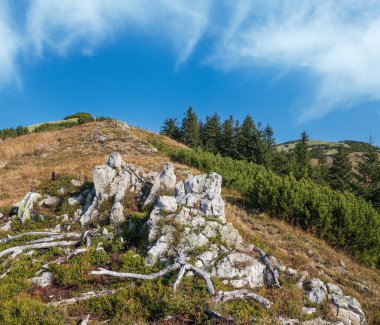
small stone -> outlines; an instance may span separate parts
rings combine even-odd
[[[66,192],[65,188],[61,188],[58,192],[59,194],[64,195]]]
[[[312,249],[309,249],[307,253],[309,256],[312,256],[314,253]]]
[[[343,295],[343,293],[341,289],[336,285],[331,283],[327,283],[326,286],[329,294],[342,295]]]
[[[4,214],[2,213],[0,213],[0,218],[1,220],[4,216]]]
[[[69,221],[69,216],[66,214],[65,214],[61,217],[62,221],[63,222],[65,223]]]
[[[61,230],[61,225],[59,224],[60,225],[56,225],[53,230],[53,232],[60,232]]]
[[[61,198],[54,196],[48,196],[48,197],[40,201],[38,205],[39,205],[39,207],[45,206],[48,207],[52,207],[56,206],[61,202]]]
[[[107,228],[103,228],[102,235],[104,236],[108,236],[108,229]]]
[[[47,272],[43,272],[40,276],[35,277],[31,279],[30,280],[31,283],[35,285],[40,287],[44,287],[51,284],[53,281],[54,277],[52,273],[48,271]]]
[[[303,307],[302,309],[302,313],[305,315],[311,315],[315,313],[316,313],[316,308],[312,307]]]
[[[73,181],[72,179],[70,183],[74,186],[77,187],[81,187],[82,185],[82,184],[79,180],[73,179]]]
[[[298,273],[295,269],[289,268],[288,267],[287,272],[290,276],[297,276]]]

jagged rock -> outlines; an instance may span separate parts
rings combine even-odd
[[[144,203],[145,207],[151,204],[155,204],[155,203],[157,199],[157,193],[158,193],[160,189],[166,190],[166,191],[174,188],[176,184],[176,177],[174,173],[174,166],[173,164],[169,162],[164,167],[160,175],[155,175],[154,179],[152,181],[151,189],[149,194],[147,198]]]
[[[53,207],[59,205],[62,199],[60,197],[52,196],[48,196],[48,197],[40,201],[38,205],[41,207],[44,206],[49,207]]]
[[[22,223],[30,219],[30,213],[33,208],[34,203],[41,198],[41,195],[37,193],[31,192],[30,192],[24,197],[25,198],[15,205],[15,207],[19,208],[17,210],[17,217],[19,218]]]
[[[177,203],[175,198],[171,196],[160,196],[157,203],[157,207],[158,207],[163,211],[168,213],[172,213],[176,212],[177,208]]]
[[[344,325],[361,325],[366,323],[364,314],[361,308],[360,304],[355,298],[347,296],[333,294],[331,298],[331,307],[337,319],[343,322]]]
[[[52,273],[47,271],[48,272],[44,272],[40,275],[29,280],[31,283],[39,287],[44,287],[49,285],[53,283],[54,277]]]
[[[323,282],[316,278],[312,279],[304,282],[304,286],[307,292],[307,297],[311,302],[315,303],[320,304],[325,301],[327,294],[327,289]]]
[[[336,285],[331,283],[327,283],[326,286],[327,290],[329,294],[339,295],[343,295],[343,293],[341,289]]]
[[[230,254],[226,257],[219,261],[214,270],[213,275],[225,280],[225,282],[237,288],[241,288],[245,286],[248,286],[252,288],[258,287],[264,285],[265,271],[266,267],[261,263],[257,260],[248,255],[241,253],[235,252]]]
[[[109,167],[114,168],[121,168],[123,164],[123,162],[120,154],[116,152],[114,152],[110,154],[106,163]]]
[[[234,247],[238,246],[243,243],[243,240],[241,236],[237,230],[233,227],[231,223],[227,223],[227,224],[223,226],[220,230],[221,237],[225,244],[229,247]]]

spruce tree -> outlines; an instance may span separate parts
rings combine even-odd
[[[203,145],[205,149],[211,152],[216,153],[218,152],[220,148],[221,138],[221,131],[220,118],[218,114],[214,114],[214,115],[210,117],[208,116],[206,117],[206,121],[203,127],[202,137],[203,141]]]
[[[294,154],[296,162],[295,175],[298,179],[305,177],[309,177],[311,172],[310,154],[309,149],[309,138],[308,134],[304,131],[305,132],[302,132],[299,140],[296,144],[294,150]]]
[[[181,141],[185,144],[190,147],[195,147],[200,146],[200,127],[198,122],[198,118],[194,111],[193,110],[191,106],[185,113],[185,115],[182,121],[180,133],[181,133]]]
[[[163,135],[170,137],[170,138],[175,140],[179,140],[179,129],[177,124],[177,120],[172,118],[169,118],[164,120],[163,125],[160,131],[160,134]]]
[[[380,162],[378,150],[373,144],[372,138],[370,138],[369,144],[368,148],[364,154],[363,159],[357,166],[357,170],[356,179],[358,180],[357,189],[358,194],[363,196],[363,197],[371,202],[378,209],[380,209]]]
[[[237,159],[245,159],[249,161],[255,161],[255,137],[256,127],[253,120],[251,116],[247,115],[239,129],[237,136]]]
[[[232,116],[230,116],[229,119],[225,120],[222,126],[222,130],[220,147],[220,151],[223,156],[227,156],[232,157],[234,156],[235,144],[235,131],[234,120]]]
[[[333,189],[341,191],[350,190],[352,185],[352,180],[353,176],[352,169],[347,150],[342,146],[338,146],[338,151],[333,157],[333,162],[330,168],[329,176],[330,182],[329,180],[330,185]]]

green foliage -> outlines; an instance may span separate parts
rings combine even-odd
[[[176,140],[179,140],[180,134],[179,127],[178,127],[176,119],[170,118],[164,120],[163,125],[160,131],[160,135],[164,135]]]
[[[351,163],[350,163],[348,154],[344,147],[340,146],[337,153],[333,157],[333,163],[330,169],[330,179],[329,181],[330,185],[333,189],[343,191],[351,189],[353,176]]]
[[[376,148],[371,145],[364,154],[363,159],[357,166],[358,173],[355,175],[357,180],[356,188],[356,192],[372,203],[380,212],[380,160],[379,155]]]
[[[190,147],[196,147],[200,145],[201,144],[200,135],[200,128],[198,122],[198,118],[191,107],[186,111],[186,112],[184,117],[182,121],[180,132],[181,132],[181,140],[182,142]]]
[[[78,122],[72,121],[63,121],[65,122],[55,123],[45,123],[38,126],[33,130],[33,132],[38,133],[38,132],[55,131],[62,130],[68,128],[74,127],[74,126],[78,125]]]
[[[76,114],[69,115],[64,118],[64,120],[77,119],[78,123],[78,124],[82,124],[95,121],[94,120],[94,119],[91,114],[91,113],[80,112],[78,113],[74,113]]]
[[[333,245],[347,250],[359,260],[374,267],[380,260],[380,215],[372,206],[363,199],[346,192],[342,193],[335,191],[328,187],[315,184],[312,180],[305,178],[298,180],[293,176],[279,176],[259,165],[249,162],[236,160],[200,150],[180,150],[167,151],[171,158],[206,171],[213,171],[222,175],[225,185],[245,194],[246,202],[254,207],[267,212],[274,216],[313,232]]]
[[[18,126],[17,128],[8,128],[0,130],[0,140],[4,140],[8,138],[18,137],[24,135],[28,134],[29,132],[27,127]]]

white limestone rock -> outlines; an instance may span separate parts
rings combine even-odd
[[[59,205],[62,199],[62,198],[54,196],[48,196],[48,197],[40,201],[38,205],[39,205],[39,207],[45,206],[48,207],[53,207]]]
[[[175,198],[171,196],[160,196],[157,202],[157,207],[161,209],[164,212],[169,213],[173,213],[177,211],[177,202]]]
[[[15,205],[15,207],[19,208],[17,210],[17,216],[23,224],[26,220],[29,220],[31,216],[30,214],[34,204],[36,202],[41,198],[41,195],[37,193],[31,192],[30,192],[24,197],[25,198]]]
[[[331,298],[331,307],[334,314],[339,321],[343,322],[344,325],[361,325],[366,324],[365,316],[360,304],[355,298],[348,296],[333,294]]]
[[[305,287],[307,293],[306,295],[309,300],[314,303],[319,304],[320,304],[326,300],[327,293],[327,289],[323,282],[316,278],[312,279],[304,282],[304,289]]]
[[[29,280],[31,283],[39,287],[45,287],[53,283],[54,277],[52,272],[46,271],[47,272],[42,272],[40,275],[33,278]]]

